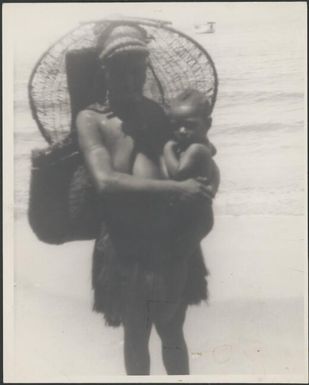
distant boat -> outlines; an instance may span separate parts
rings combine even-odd
[[[194,26],[195,30],[195,32],[200,34],[213,33],[215,32],[215,27],[214,29],[215,22],[209,22],[202,24],[198,24]]]

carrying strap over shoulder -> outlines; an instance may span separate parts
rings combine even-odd
[[[48,167],[59,163],[65,161],[70,158],[74,158],[77,160],[81,161],[81,156],[77,140],[75,133],[71,132],[62,140],[42,149],[34,149],[31,154],[31,163],[33,169],[37,168]]]

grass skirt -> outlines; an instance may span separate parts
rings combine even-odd
[[[136,301],[144,300],[146,308],[149,303],[158,304],[158,311],[162,312],[162,304],[166,305],[167,316],[172,307],[168,305],[181,302],[188,304],[198,304],[203,300],[207,300],[207,278],[208,274],[200,247],[188,258],[176,256],[168,257],[164,260],[158,258],[158,262],[148,264],[143,260],[133,256],[125,257],[116,252],[112,238],[109,234],[106,226],[102,225],[100,235],[96,241],[93,255],[92,278],[92,284],[94,292],[94,311],[103,313],[107,324],[115,327],[121,325],[126,311],[130,311],[129,303],[133,306]]]

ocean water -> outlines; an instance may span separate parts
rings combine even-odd
[[[306,150],[305,123],[305,89],[306,79],[305,24],[294,17],[286,22],[280,22],[269,19],[262,23],[251,23],[231,22],[227,25],[217,22],[215,34],[196,34],[193,27],[187,25],[183,30],[199,41],[207,50],[215,63],[219,78],[219,92],[213,116],[213,126],[210,132],[210,138],[217,148],[218,152],[215,159],[221,169],[221,183],[219,192],[215,200],[216,215],[304,215],[305,206],[305,154]],[[29,108],[27,93],[27,85],[30,73],[39,55],[30,54],[19,57],[15,64],[14,100],[15,176],[15,213],[17,218],[23,216],[27,213],[30,169],[30,153],[33,148],[45,147],[46,143],[40,134]]]

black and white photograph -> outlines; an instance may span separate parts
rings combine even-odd
[[[4,243],[3,266],[4,310],[4,382],[11,383],[210,382],[308,383],[308,291],[307,200],[307,10],[305,2],[134,2],[85,3],[24,3],[3,5],[3,166],[4,208],[3,227]]]

